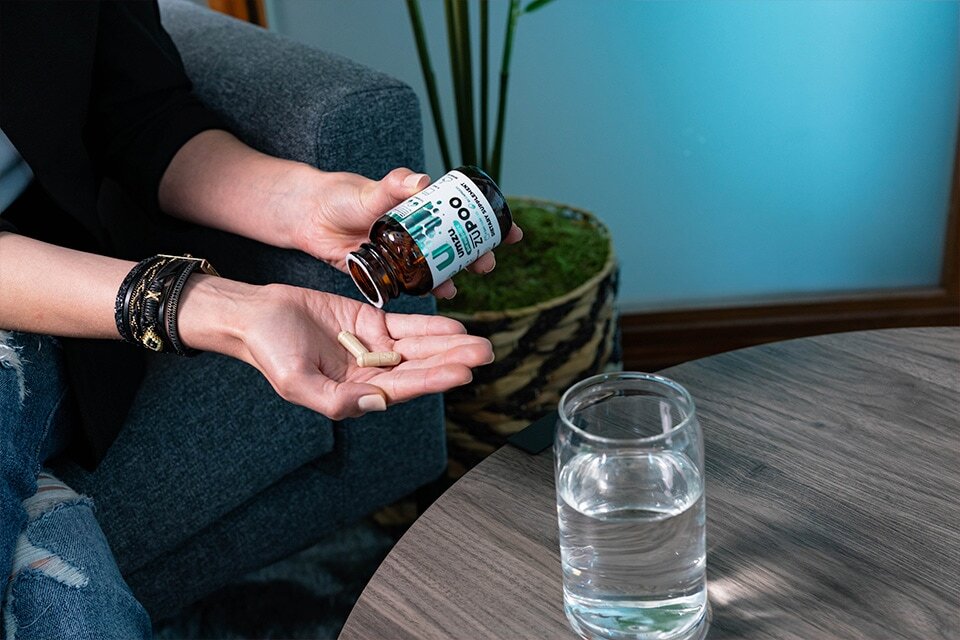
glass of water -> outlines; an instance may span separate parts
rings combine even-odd
[[[554,453],[565,612],[572,626],[582,637],[641,640],[685,640],[705,638],[709,622],[705,572],[705,518],[703,442],[693,400],[683,386],[658,375],[624,372],[593,376],[571,387],[561,399]]]

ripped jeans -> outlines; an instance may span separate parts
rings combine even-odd
[[[42,463],[61,449],[70,422],[65,402],[67,390],[59,345],[53,338],[22,333],[0,331],[0,596],[0,639],[23,640],[66,638],[82,640],[150,638],[151,632],[149,617],[122,578],[113,555],[94,515],[94,504],[43,470]]]

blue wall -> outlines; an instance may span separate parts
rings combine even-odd
[[[957,127],[960,86],[960,3],[923,1],[643,2],[628,0],[561,0],[520,20],[512,72],[502,185],[507,192],[568,202],[597,212],[613,229],[623,269],[622,301],[626,309],[733,303],[757,297],[930,285],[938,281]],[[271,27],[296,39],[334,51],[405,80],[422,95],[430,172],[443,173],[406,12],[402,0],[267,0]],[[432,53],[442,89],[450,87],[441,2],[422,0],[425,21],[433,33]],[[506,1],[492,2],[495,31],[501,31]],[[447,101],[446,121],[455,122],[451,100]]]

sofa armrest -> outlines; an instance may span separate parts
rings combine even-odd
[[[377,179],[400,165],[419,171],[423,169],[422,127],[418,99],[410,87],[393,78],[336,55],[314,49],[261,28],[211,11],[186,0],[160,0],[162,23],[176,43],[198,99],[221,115],[235,134],[250,145],[268,154],[307,163],[324,170],[353,172]]]
[[[424,163],[419,102],[413,91],[404,83],[340,56],[317,50],[256,26],[209,10],[187,0],[159,0],[163,25],[177,45],[196,95],[204,104],[218,113],[237,136],[264,153],[303,162],[328,171],[349,171],[378,179],[400,165],[421,171]],[[191,247],[205,247],[205,255],[232,277],[254,283],[281,282],[362,298],[347,276],[301,253],[273,248],[225,233],[195,227],[175,232],[171,247],[189,240]],[[435,307],[431,298],[405,298],[389,306],[394,311],[432,313]]]

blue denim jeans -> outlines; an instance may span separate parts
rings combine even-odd
[[[41,470],[44,462],[61,448],[71,423],[65,400],[67,391],[59,346],[52,337],[0,331],[0,593],[4,597],[0,614],[0,639],[23,640],[63,638],[80,639],[131,639],[151,637],[150,619],[122,578],[113,555],[94,514],[93,502]]]

